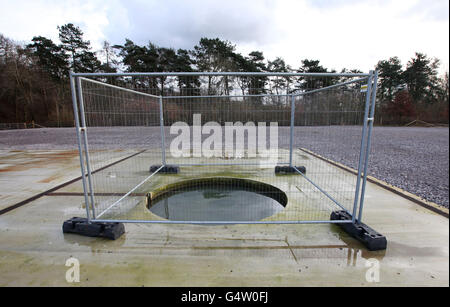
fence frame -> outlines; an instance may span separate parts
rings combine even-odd
[[[70,72],[70,81],[78,147],[84,198],[86,206],[86,215],[88,223],[95,222],[148,223],[165,224],[322,224],[327,223],[332,224],[361,223],[367,178],[367,174],[376,100],[378,72],[372,70],[368,73],[263,73],[241,72],[166,72],[156,73],[152,72],[144,73],[78,73]],[[285,77],[340,77],[359,78],[329,86],[304,92],[279,95],[269,94],[250,95],[186,96],[190,98],[263,97],[285,96],[291,98],[289,149],[289,162],[279,164],[289,165],[322,193],[351,216],[352,220],[322,220],[312,221],[308,220],[292,221],[252,221],[248,222],[230,221],[181,221],[131,220],[111,220],[99,219],[105,213],[159,172],[166,164],[166,154],[164,130],[164,99],[182,98],[185,96],[157,96],[89,79],[89,77],[125,77],[133,76],[137,77],[146,76],[158,77],[163,76],[247,76],[252,77],[256,76]],[[92,173],[90,161],[87,131],[81,82],[82,79],[130,92],[133,92],[159,99],[161,142],[161,167],[137,185],[121,198],[98,215],[95,211],[94,200],[95,194],[92,183]],[[351,213],[324,190],[296,168],[292,163],[295,120],[295,97],[315,93],[350,84],[364,81],[367,80],[367,87],[360,149],[353,209]],[[228,163],[225,165],[246,165],[241,163]],[[219,164],[200,164],[204,166],[213,166]],[[183,167],[188,165],[179,164]]]

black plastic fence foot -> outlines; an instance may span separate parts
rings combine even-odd
[[[301,173],[306,174],[306,167],[302,166],[295,166],[295,168],[294,167],[290,166],[276,166],[275,169],[275,174],[295,174],[299,175],[300,174],[295,170],[296,167]]]
[[[123,223],[113,222],[94,222],[88,223],[87,218],[73,217],[63,223],[63,233],[72,233],[92,237],[102,237],[114,240],[118,238],[125,232],[125,228]]]
[[[166,165],[157,173],[168,174],[178,174],[180,170],[178,165]],[[150,168],[150,173],[153,173],[157,171],[162,165],[152,165]]]
[[[363,223],[341,223],[343,224],[338,224],[344,231],[364,244],[370,251],[385,250],[387,246],[387,242],[386,237],[382,235],[368,226]],[[351,215],[344,211],[333,211],[330,218],[332,220],[350,220],[352,219]]]

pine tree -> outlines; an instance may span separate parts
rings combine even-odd
[[[330,86],[336,83],[338,79],[331,77],[319,77],[309,78],[301,77],[298,79],[299,83],[296,87],[301,90],[309,90],[318,89],[324,87]],[[327,73],[329,72],[334,73],[337,71],[333,70],[329,71],[321,65],[319,60],[313,60],[305,59],[301,61],[302,65],[299,69],[298,72],[303,73]]]
[[[437,101],[437,91],[439,87],[438,80],[438,76],[439,59],[430,59],[424,54],[420,53],[416,53],[415,58],[413,58],[408,62],[407,67],[404,73],[404,78],[410,93],[415,103],[423,102],[430,103]]]
[[[94,72],[99,69],[101,63],[96,57],[95,53],[90,51],[90,42],[83,40],[83,33],[81,29],[71,23],[61,26],[57,27],[59,31],[59,36],[61,43],[61,48],[69,54],[70,58],[70,67],[72,71],[79,72]]]
[[[404,74],[401,62],[398,57],[391,57],[390,59],[386,60],[379,61],[376,68],[379,72],[379,88],[378,93],[379,97],[383,100],[392,101],[397,91],[403,89],[404,79]]]
[[[38,62],[42,69],[46,71],[55,81],[59,81],[65,78],[68,74],[69,65],[68,60],[68,56],[64,52],[61,46],[56,45],[52,40],[41,36],[35,36],[32,40],[33,43],[26,46],[28,50],[31,54],[37,58]]]

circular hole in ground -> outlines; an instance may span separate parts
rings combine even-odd
[[[147,199],[147,205],[149,210],[153,213],[167,220],[181,221],[258,221],[271,216],[283,210],[287,203],[287,197],[285,193],[279,189],[269,184],[251,180],[236,178],[202,178],[182,181],[167,185],[148,194]]]

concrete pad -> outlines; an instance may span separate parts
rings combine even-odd
[[[25,200],[33,196],[62,184],[80,176],[79,155],[77,150],[5,150],[0,150],[0,210]],[[92,163],[100,165],[105,165],[121,159],[129,155],[132,151],[113,151],[109,153],[109,159],[105,161],[99,161],[100,155],[92,155],[93,159]]]
[[[248,225],[208,226],[192,225],[126,224],[126,234],[115,241],[62,233],[61,227],[64,220],[74,216],[85,216],[83,195],[66,196],[56,192],[81,193],[81,185],[79,181],[55,192],[54,196],[46,196],[0,216],[0,286],[94,286],[98,285],[145,286],[449,286],[449,226],[448,219],[421,207],[372,183],[367,184],[364,217],[364,222],[387,237],[388,245],[387,251],[369,252],[357,241],[349,237],[334,225]],[[70,284],[66,282],[66,259],[76,257],[81,263],[80,283]],[[367,282],[366,277],[368,266],[379,260],[380,272],[380,282]],[[11,182],[20,183],[27,170],[23,170],[20,176],[14,173],[9,176]],[[126,163],[119,167],[120,162],[115,170],[127,169]],[[75,158],[71,165],[76,168],[78,162]],[[343,170],[331,169],[338,174]],[[113,170],[109,169],[102,174],[107,174]],[[13,164],[4,159],[4,164]],[[164,181],[169,181],[171,177],[165,177]],[[320,168],[329,167],[321,164]],[[21,194],[19,187],[16,193]],[[309,163],[325,163],[315,161]]]

